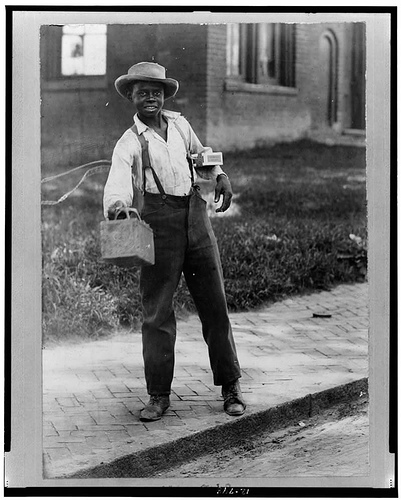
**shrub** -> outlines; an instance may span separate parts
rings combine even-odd
[[[343,242],[338,248],[337,259],[340,261],[346,261],[349,267],[362,282],[366,278],[367,272],[367,253],[368,251],[366,238],[350,234],[348,243]]]
[[[293,222],[275,226],[268,222],[259,220],[248,222],[221,219],[213,223],[217,232],[225,277],[228,306],[232,310],[250,309],[267,301],[275,301],[291,294],[329,288],[336,283],[357,281],[360,273],[346,262],[338,263],[338,249],[344,246],[344,236],[347,232],[346,227],[331,223],[320,223],[312,220],[307,223]]]

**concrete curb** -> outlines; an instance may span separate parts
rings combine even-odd
[[[255,413],[242,416],[231,421],[177,440],[120,458],[109,463],[86,469],[68,476],[59,476],[58,479],[125,478],[135,478],[152,477],[165,469],[185,463],[195,458],[220,449],[226,449],[249,439],[249,436],[268,431],[272,432],[309,418],[337,404],[355,400],[363,393],[368,393],[368,378],[363,378],[356,381],[302,397]]]

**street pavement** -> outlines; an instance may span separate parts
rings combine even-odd
[[[233,330],[242,371],[241,387],[248,406],[245,416],[231,418],[223,412],[223,404],[219,388],[213,385],[206,345],[203,340],[200,322],[195,314],[178,321],[177,330],[175,378],[173,383],[170,408],[160,421],[146,423],[139,421],[139,413],[148,399],[144,381],[140,332],[118,333],[107,339],[71,345],[65,344],[43,350],[43,457],[45,478],[63,477],[94,467],[225,424],[292,400],[368,377],[368,283],[341,285],[332,290],[296,297],[252,311],[230,314]]]

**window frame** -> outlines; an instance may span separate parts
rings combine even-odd
[[[64,25],[62,28],[62,33],[61,42],[62,46],[61,51],[61,77],[96,76],[105,76],[107,69],[107,24],[104,23],[94,24],[83,23],[78,25]],[[77,37],[81,40],[82,52],[81,56],[83,72],[77,73],[63,73],[63,69],[68,60],[74,59],[68,52],[63,55],[63,45],[68,43],[67,40],[72,37]],[[93,43],[93,36],[102,37],[101,41],[104,49],[102,65],[104,63],[104,72],[100,73],[91,73],[85,72],[91,69],[91,65],[87,66],[87,63],[90,62],[91,56],[90,48]],[[67,31],[67,28],[73,28],[75,29]],[[97,42],[100,47],[100,41],[98,38]],[[76,30],[78,26],[79,31]]]
[[[295,78],[295,24],[279,23],[229,23],[227,30],[227,47],[226,51],[227,55],[227,66],[225,84],[226,91],[241,91],[259,93],[268,93],[290,95],[294,95],[298,94]],[[276,41],[273,45],[276,76],[260,75],[260,69],[257,63],[259,59],[258,50],[258,37],[260,37],[258,27],[270,25],[271,25],[274,31],[273,36]],[[290,79],[292,80],[292,85],[286,85],[280,84],[281,72],[285,71],[280,55],[283,45],[282,38],[289,35],[284,33],[286,26],[294,27],[291,34],[292,53],[290,62],[292,74]],[[238,50],[237,71],[235,68],[230,48],[232,33],[235,28],[238,32]],[[288,44],[288,37],[286,41]]]
[[[40,53],[41,69],[41,86],[43,90],[59,91],[78,90],[87,90],[106,89],[108,85],[107,74],[107,38],[106,41],[106,71],[104,75],[63,75],[61,69],[63,25],[43,25],[41,28],[41,38],[42,40]],[[108,33],[106,29],[106,38]]]

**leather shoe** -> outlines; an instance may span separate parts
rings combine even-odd
[[[242,415],[245,411],[246,405],[241,392],[240,385],[238,379],[233,382],[229,383],[222,386],[222,395],[224,399],[224,410],[228,415],[233,416],[238,416]]]
[[[160,419],[163,414],[168,408],[170,405],[170,399],[168,395],[151,395],[148,403],[140,413],[140,421],[155,421]]]

